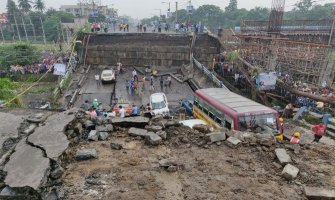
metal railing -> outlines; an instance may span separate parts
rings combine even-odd
[[[196,67],[200,70],[212,81],[213,81],[214,84],[218,86],[216,87],[223,88],[229,90],[223,83],[223,82],[218,79],[213,72],[209,71],[206,67],[194,58],[192,54],[192,59]]]

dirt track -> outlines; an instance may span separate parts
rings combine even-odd
[[[64,183],[64,188],[68,193],[68,199],[135,199],[174,199],[209,199],[216,200],[227,199],[231,200],[250,199],[306,199],[303,193],[303,186],[313,186],[335,188],[335,147],[322,144],[302,145],[299,153],[295,154],[291,145],[287,144],[277,144],[269,148],[265,147],[244,145],[234,150],[223,143],[219,145],[215,144],[209,145],[208,150],[193,143],[190,135],[183,134],[171,136],[165,144],[157,147],[146,146],[143,141],[135,138],[129,138],[124,132],[117,132],[107,141],[86,143],[80,146],[86,148],[95,148],[98,153],[98,159],[79,162],[75,161],[68,165],[63,179]],[[276,161],[274,149],[278,147],[285,147],[292,158],[293,164],[300,169],[298,178],[290,183],[279,176],[283,168],[278,168],[272,163]],[[165,158],[174,158],[180,165],[177,172],[168,172],[159,167],[158,161]],[[118,151],[110,148],[110,142],[122,144],[124,149]],[[80,148],[74,146],[74,150]],[[190,139],[185,141],[185,137]]]

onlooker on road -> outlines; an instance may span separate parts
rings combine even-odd
[[[153,75],[151,75],[150,80],[150,90],[153,91],[154,91],[154,79]]]
[[[291,143],[297,144],[300,143],[300,136],[301,136],[300,132],[294,132],[290,140],[290,144]]]
[[[94,99],[92,103],[92,108],[94,108],[98,110],[99,108],[100,103],[99,103],[97,99]]]
[[[137,73],[135,69],[134,69],[132,73],[133,79],[138,81]]]
[[[95,78],[97,86],[100,86],[101,85],[100,76],[101,75],[97,74],[96,73]]]
[[[126,113],[124,108],[120,105],[119,108],[121,109],[119,111],[121,119],[122,118],[124,118]]]
[[[181,106],[183,107],[180,107],[179,112],[179,119],[180,121],[185,120],[186,115],[186,111],[185,107]]]
[[[161,91],[163,91],[164,87],[163,89],[164,83],[163,76],[161,76],[160,79],[160,83]]]
[[[171,80],[171,75],[168,75],[167,79],[169,88],[171,89],[172,79]]]
[[[134,106],[133,104],[132,109],[131,115],[133,116],[137,116],[138,114],[138,108],[135,104]]]
[[[144,76],[143,76],[141,80],[142,84],[143,92],[145,88],[145,82],[146,80]]]
[[[326,125],[321,123],[321,124],[314,125],[312,128],[314,134],[314,138],[313,142],[319,142],[319,141],[322,137],[324,134],[326,130]]]

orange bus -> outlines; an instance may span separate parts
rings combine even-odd
[[[219,128],[224,127],[230,130],[230,129],[242,131],[251,130],[249,131],[278,133],[278,124],[277,120],[279,116],[277,111],[271,108],[270,108],[223,88],[207,88],[205,89],[200,89],[195,92],[194,98],[193,113],[194,117],[205,121],[208,125],[218,129]]]

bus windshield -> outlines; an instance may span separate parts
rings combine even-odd
[[[246,131],[248,130],[259,133],[270,133],[277,132],[277,125],[276,118],[274,114],[263,114],[259,115],[248,115],[239,117],[239,121],[238,123],[240,131]]]

